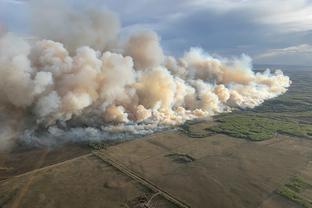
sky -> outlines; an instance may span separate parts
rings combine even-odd
[[[255,64],[302,65],[312,66],[312,0],[130,0],[68,0],[77,8],[92,4],[97,7],[110,9],[118,15],[121,21],[124,31],[130,31],[139,28],[147,28],[156,31],[161,39],[161,43],[167,54],[181,55],[191,47],[201,47],[210,53],[228,57],[237,56],[244,53],[252,57]],[[31,35],[31,27],[29,19],[30,13],[27,0],[0,0],[0,31],[4,28],[10,32],[14,32],[27,37]]]

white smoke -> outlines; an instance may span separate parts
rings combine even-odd
[[[48,127],[48,133],[54,137],[65,137],[66,131],[70,140],[81,140],[81,137],[93,135],[97,138],[102,138],[106,135],[116,132],[149,133],[161,126],[177,125],[191,119],[206,118],[222,112],[228,112],[235,108],[252,108],[262,103],[266,100],[286,92],[291,83],[290,79],[279,70],[272,72],[268,71],[255,73],[252,69],[251,59],[245,55],[232,59],[222,59],[213,57],[198,48],[192,48],[181,57],[177,59],[171,56],[165,56],[156,33],[146,30],[130,34],[125,44],[116,44],[122,46],[117,53],[108,50],[111,44],[117,41],[118,21],[110,12],[104,12],[88,10],[83,13],[73,12],[67,9],[58,10],[57,17],[60,21],[54,21],[49,25],[41,25],[35,30],[42,38],[51,38],[52,40],[43,39],[31,43],[13,34],[8,33],[0,37],[0,110],[5,116],[1,117],[0,137],[7,141],[16,136],[13,132],[17,129],[16,119],[25,118],[34,118],[36,125]],[[41,140],[32,131],[27,130],[23,138],[32,138],[36,140]],[[75,123],[75,125],[88,126],[83,132],[83,127],[67,128],[67,123]],[[60,129],[53,126],[58,122],[63,123],[66,128]],[[34,8],[38,13],[43,3],[39,3]],[[55,18],[54,9],[46,17]],[[65,24],[67,29],[60,32],[59,28],[65,28]],[[16,127],[9,127],[13,122]]]

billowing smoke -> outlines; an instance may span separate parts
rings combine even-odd
[[[162,49],[159,43],[159,39],[157,35],[157,34],[151,31],[140,31],[133,35],[129,37],[129,38],[125,47],[125,49],[124,54],[131,57],[135,60],[135,68],[138,69],[144,69],[158,66],[162,64],[164,60],[164,57]]]
[[[116,39],[120,30],[120,24],[119,20],[115,14],[104,8],[96,8],[89,6],[84,6],[84,9],[76,8],[72,5],[70,5],[63,0],[31,0],[29,4],[31,11],[31,24],[34,35],[41,38],[50,39],[63,43],[69,52],[74,53],[77,48],[83,46],[88,46],[101,51],[111,49],[116,43]]]
[[[13,34],[8,33],[0,37],[0,104],[1,116],[0,139],[7,142],[23,129],[27,129],[22,137],[26,139],[32,138],[37,141],[41,139],[32,130],[39,126],[48,128],[49,137],[63,137],[67,134],[71,140],[81,140],[85,137],[98,139],[108,135],[113,139],[112,132],[149,133],[162,126],[170,126],[180,124],[187,120],[199,118],[207,118],[222,112],[228,112],[236,108],[252,108],[262,103],[266,100],[286,92],[291,82],[280,70],[255,73],[252,69],[251,59],[245,54],[238,58],[222,59],[211,56],[199,48],[192,48],[179,58],[165,55],[159,43],[160,39],[156,33],[147,30],[137,31],[129,36],[123,44],[118,43],[119,22],[111,12],[91,9],[87,9],[82,12],[74,12],[66,7],[62,10],[58,9],[56,15],[53,9],[41,17],[57,17],[59,21],[53,21],[48,25],[35,23],[35,34],[44,39],[30,42]],[[109,50],[111,46],[118,47],[119,54]],[[39,13],[42,4],[33,9]],[[68,125],[75,126],[69,129]]]

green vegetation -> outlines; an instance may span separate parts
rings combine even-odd
[[[105,140],[93,141],[89,141],[88,146],[94,150],[106,149],[107,148],[111,146],[116,145],[125,141],[125,139],[116,139],[112,140]]]
[[[92,141],[88,143],[88,146],[93,149],[96,150],[104,149],[108,147],[108,145],[104,142],[94,142]]]
[[[298,193],[304,190],[304,189],[311,188],[312,188],[312,185],[305,181],[304,178],[297,176],[292,178],[291,177],[290,183],[286,184],[285,186],[290,189]]]
[[[195,122],[193,121],[189,121],[187,122],[186,122],[180,126],[180,130],[184,133],[188,135],[189,137],[194,138],[202,138],[210,136],[213,134],[214,134],[214,132],[205,130],[206,131],[202,131],[199,129],[196,131],[193,130],[192,127],[195,123],[196,125],[196,120]]]
[[[252,113],[244,112],[240,113],[239,112],[231,114],[225,114],[219,117],[217,121],[221,123],[219,125],[208,128],[208,130],[218,133],[223,133],[235,137],[243,138],[248,139],[254,141],[259,141],[269,139],[278,134],[285,134],[293,136],[310,138],[312,134],[312,125],[306,124],[302,124],[297,121],[293,119],[280,118],[276,117],[268,117],[264,115],[257,113]]]
[[[303,195],[302,194],[305,190],[310,189],[312,189],[312,185],[304,180],[302,177],[298,177],[298,176],[290,179],[290,181],[277,190],[277,193],[286,198],[297,203],[306,208],[312,208],[312,201]]]

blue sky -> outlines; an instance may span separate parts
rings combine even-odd
[[[312,0],[306,0],[130,0],[76,0],[71,3],[77,5],[82,6],[86,4],[91,4],[97,7],[105,7],[115,12],[120,17],[124,30],[134,30],[138,28],[149,28],[154,30],[160,35],[163,47],[168,54],[180,55],[192,46],[202,47],[210,53],[226,56],[235,56],[244,53],[250,55],[256,63],[281,64],[306,65],[312,65]],[[16,0],[0,0],[0,27],[4,27],[8,30],[25,36],[30,35],[29,12],[28,1]]]

